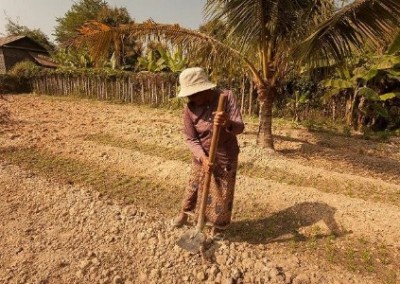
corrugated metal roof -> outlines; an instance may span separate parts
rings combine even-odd
[[[29,52],[29,53],[38,64],[42,66],[52,68],[56,68],[57,66],[58,65],[53,62],[52,62],[51,58],[42,54],[40,54],[36,52]]]
[[[0,37],[0,47],[9,43],[16,41],[25,37],[27,36],[8,36],[6,37]]]

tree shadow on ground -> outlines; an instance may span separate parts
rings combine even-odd
[[[254,244],[258,244],[276,242],[286,242],[292,240],[306,240],[308,237],[298,232],[301,228],[311,226],[321,221],[323,221],[330,232],[324,235],[318,232],[318,237],[326,237],[330,235],[340,236],[344,235],[335,220],[334,216],[336,209],[324,203],[314,202],[304,202],[293,206],[262,219],[254,220],[242,220],[237,222],[233,222],[226,234],[226,238],[232,241],[242,242],[246,242]]]
[[[332,139],[332,135],[324,133],[313,132],[313,135],[317,142],[313,143],[300,139],[290,137],[278,136],[280,135],[275,136],[277,140],[289,142],[301,143],[301,146],[295,149],[280,149],[277,152],[288,158],[302,158],[308,160],[312,159],[313,157],[330,161],[342,161],[351,165],[353,171],[358,174],[363,174],[366,170],[370,171],[378,176],[387,175],[391,179],[397,179],[400,175],[400,161],[392,159],[387,155],[370,154],[376,151],[378,143],[369,141],[360,141],[360,139],[346,137],[342,137],[343,141],[338,142]]]

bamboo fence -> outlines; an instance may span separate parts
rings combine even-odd
[[[84,72],[44,72],[31,77],[31,84],[33,91],[38,94],[42,94],[60,96],[76,96],[100,100],[116,101],[126,103],[144,104],[155,106],[168,105],[171,99],[176,97],[178,81],[177,75],[170,73],[159,73],[143,72],[135,73],[127,72],[114,74],[100,73],[96,74]],[[237,101],[241,111],[244,114],[253,114],[256,109],[255,100],[253,100],[253,96],[248,94],[253,93],[253,84],[246,86],[244,77],[237,88],[229,86],[237,97]]]
[[[48,73],[35,76],[31,78],[31,84],[34,92],[38,94],[54,95],[59,96],[77,96],[101,100],[117,101],[127,103],[138,103],[158,106],[165,103],[171,98],[175,97],[177,81],[176,75],[171,74],[153,73],[134,73],[127,75],[115,75],[99,74],[95,75],[62,73]]]

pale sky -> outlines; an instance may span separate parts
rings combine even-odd
[[[110,6],[123,7],[127,8],[130,15],[136,22],[141,22],[150,18],[159,23],[176,23],[186,28],[197,29],[203,22],[203,8],[206,0],[105,0]],[[39,28],[53,41],[52,34],[56,25],[56,17],[62,17],[69,10],[74,2],[79,2],[76,0],[0,0],[0,36],[4,35],[7,15],[13,20],[32,29]]]

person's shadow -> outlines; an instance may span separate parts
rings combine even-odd
[[[256,244],[275,242],[284,242],[292,240],[302,241],[308,238],[299,232],[299,229],[311,226],[322,221],[330,231],[324,234],[315,230],[313,237],[321,238],[331,235],[340,236],[344,234],[340,229],[334,218],[336,209],[324,203],[314,202],[304,202],[293,206],[262,219],[254,220],[242,220],[237,222],[233,222],[226,234],[226,238],[232,241],[245,242]]]

